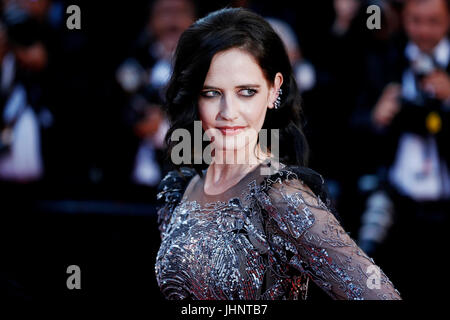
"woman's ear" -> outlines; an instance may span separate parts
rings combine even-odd
[[[273,85],[270,90],[269,104],[268,107],[270,109],[274,108],[274,102],[275,102],[279,95],[279,89],[281,88],[283,81],[283,77],[282,73],[278,72],[275,76],[275,78],[273,84]]]

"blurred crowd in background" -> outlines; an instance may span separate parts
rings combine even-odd
[[[266,17],[286,46],[303,100],[303,109],[306,122],[305,130],[311,149],[310,167],[323,175],[346,229],[358,243],[386,272],[405,298],[438,297],[439,281],[425,275],[438,264],[445,248],[450,210],[450,44],[449,38],[450,5],[448,0],[393,0],[249,1],[163,0],[106,3],[57,0],[2,0],[0,7],[0,174],[3,208],[15,208],[14,200],[102,200],[156,205],[156,186],[171,166],[166,159],[163,138],[170,124],[162,108],[165,87],[171,74],[171,60],[180,34],[198,18],[225,6],[246,7]],[[68,15],[65,8],[75,3],[81,8],[81,30],[69,30],[66,25]],[[369,29],[367,24],[369,5],[377,5],[381,10],[381,29]],[[80,206],[70,208],[70,202],[59,211],[76,211]],[[0,215],[11,213],[0,207]],[[107,212],[109,207],[104,201],[102,210]]]

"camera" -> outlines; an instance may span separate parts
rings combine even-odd
[[[424,78],[436,71],[442,69],[431,55],[420,53],[410,64],[410,81],[404,84],[404,94],[400,99],[401,110],[394,121],[397,128],[401,130],[405,130],[422,135],[433,134],[438,132],[439,126],[431,126],[430,123],[435,123],[434,119],[441,120],[443,109],[443,105],[442,101],[436,98],[432,92],[427,91],[422,88],[421,84]]]

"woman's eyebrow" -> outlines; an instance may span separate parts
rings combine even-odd
[[[204,89],[219,89],[219,88],[212,86],[208,85],[204,85],[203,88]]]
[[[237,86],[234,88],[244,88],[253,87],[258,88],[261,86],[258,84],[245,84]],[[203,88],[204,89],[218,89],[220,88],[208,85],[204,85]]]
[[[236,86],[236,88],[243,88],[254,87],[258,88],[261,86],[257,84],[246,84],[242,85]]]

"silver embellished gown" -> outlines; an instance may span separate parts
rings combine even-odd
[[[268,299],[306,299],[309,280],[313,281],[334,299],[402,299],[387,277],[355,243],[343,229],[321,195],[319,185],[324,182],[321,176],[312,174],[305,168],[267,161],[260,164],[231,188],[219,195],[209,195],[203,192],[204,179],[189,168],[169,172],[161,182],[158,198],[165,202],[158,212],[158,219],[162,242],[157,255],[155,268],[157,281],[163,295],[168,299],[223,299],[228,300],[243,299],[247,300]],[[263,168],[270,171],[262,173]]]

